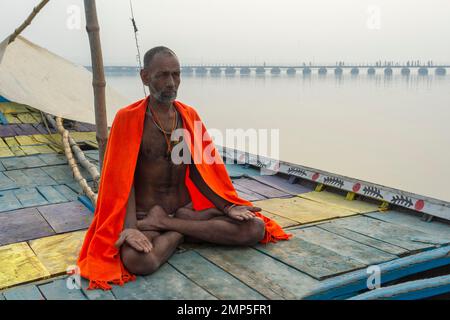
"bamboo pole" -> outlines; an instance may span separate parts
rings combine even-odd
[[[66,157],[71,168],[75,179],[79,184],[82,188],[83,192],[88,196],[92,203],[95,208],[97,199],[97,194],[94,193],[90,187],[87,182],[83,177],[73,156],[72,150],[69,141],[69,131],[63,127],[62,118],[58,117],[56,119],[56,123],[58,131],[62,132],[62,140]]]
[[[98,189],[100,177],[100,175],[95,165],[88,160],[85,156],[83,151],[79,147],[74,139],[69,134],[68,139],[69,144],[77,160],[89,173],[93,179],[95,189]],[[60,127],[50,114],[45,114],[47,121],[63,136],[66,130],[62,124]]]
[[[24,22],[11,34],[9,38],[8,43],[9,44],[14,41],[17,36],[27,27],[29,26],[31,22],[34,18],[39,12],[49,1],[50,0],[43,0],[35,7],[34,7],[32,12]]]
[[[106,108],[105,95],[105,91],[106,83],[104,73],[99,27],[96,8],[96,0],[84,0],[86,20],[86,29],[89,37],[91,56],[93,79],[94,100],[96,128],[96,137],[99,148],[99,162],[100,170],[101,172],[108,137]]]

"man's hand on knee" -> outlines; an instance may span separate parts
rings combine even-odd
[[[119,238],[115,244],[116,247],[119,248],[126,242],[129,246],[138,251],[148,253],[153,249],[153,245],[146,235],[144,235],[141,231],[132,228],[128,228],[123,230],[120,235]]]
[[[225,212],[227,216],[236,220],[242,221],[246,221],[255,217],[255,216],[254,212],[258,212],[262,210],[262,209],[258,207],[246,206],[238,206],[232,205],[232,206],[226,209]]]

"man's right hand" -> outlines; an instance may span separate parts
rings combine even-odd
[[[126,243],[130,246],[136,250],[140,252],[149,253],[153,248],[153,246],[149,239],[140,231],[136,229],[129,228],[123,230],[120,235],[119,238],[115,244],[116,247],[119,248],[125,243]]]

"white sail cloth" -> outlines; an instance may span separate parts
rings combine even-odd
[[[95,124],[94,99],[92,81],[92,74],[82,66],[76,65],[20,36],[18,36],[9,46],[7,37],[0,45],[0,95],[11,101],[27,105],[53,115],[68,119]],[[106,103],[108,126],[110,126],[118,109],[129,104],[131,102],[107,85],[106,90]]]

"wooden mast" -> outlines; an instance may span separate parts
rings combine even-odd
[[[86,20],[86,28],[89,38],[90,45],[93,80],[95,114],[96,128],[96,137],[99,148],[99,161],[100,171],[101,171],[108,137],[106,108],[105,95],[105,91],[106,83],[104,75],[103,61],[100,38],[100,29],[97,16],[96,4],[96,0],[84,0]]]
[[[8,44],[14,41],[17,36],[28,26],[29,26],[31,22],[34,18],[39,12],[49,1],[50,0],[43,0],[35,7],[34,7],[32,12],[24,22],[10,35],[8,42]]]

